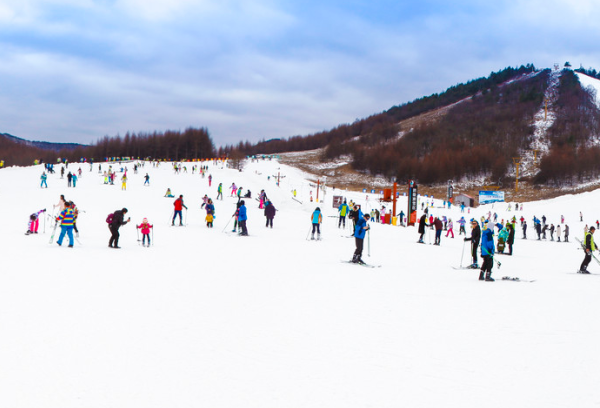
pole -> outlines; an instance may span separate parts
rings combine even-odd
[[[226,230],[229,224],[234,217],[236,215],[232,215],[232,217],[230,218],[225,226],[222,231],[223,233]]]
[[[318,204],[319,200],[319,194],[320,180],[318,180],[317,183],[316,201]]]
[[[368,248],[368,254],[369,258],[371,256],[370,251],[370,230],[371,229],[367,230],[367,234]]]
[[[392,216],[394,216],[398,213],[396,213],[397,195],[397,183],[395,182],[393,186],[393,209]]]
[[[466,241],[463,241],[463,247],[461,257],[460,267],[462,268],[463,266],[464,250],[466,245]]]

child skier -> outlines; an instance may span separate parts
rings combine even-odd
[[[149,224],[148,219],[144,218],[141,224],[136,226],[136,228],[140,229],[142,234],[142,246],[146,246],[146,239],[148,240],[147,246],[150,247],[150,229],[153,228],[153,225]]]
[[[213,214],[209,213],[208,212],[205,219],[207,223],[207,227],[212,228],[213,226],[213,218],[214,220]]]
[[[320,240],[320,225],[322,221],[322,215],[319,207],[317,207],[311,216],[312,226],[311,240],[315,239],[314,235],[316,230],[317,234],[317,240]]]
[[[46,209],[42,209],[44,210],[41,210],[36,213],[31,214],[30,217],[28,225],[28,229],[26,233],[26,235],[33,234],[37,234],[38,233],[39,221],[39,215],[42,213],[46,211]]]

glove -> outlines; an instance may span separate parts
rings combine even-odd
[[[465,237],[464,240],[465,242],[469,240]]]

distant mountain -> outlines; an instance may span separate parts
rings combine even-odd
[[[75,149],[79,147],[86,147],[86,145],[79,144],[75,143],[58,143],[39,141],[31,141],[27,140],[11,135],[7,133],[0,133],[0,137],[2,137],[18,144],[24,145],[41,149],[45,150],[58,151],[64,149],[71,150]]]

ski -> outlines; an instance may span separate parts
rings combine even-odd
[[[528,280],[522,279],[518,277],[513,277],[505,276],[500,279],[503,281],[521,282],[530,283],[535,282],[535,280]]]
[[[585,250],[585,245],[579,238],[575,237],[575,238],[577,241],[581,246],[581,248]],[[593,250],[591,254],[593,258],[598,264],[600,264],[600,259],[599,261],[593,253]]]
[[[453,266],[452,268],[456,270],[479,270],[479,268],[474,268],[470,266],[456,267]]]
[[[357,263],[350,261],[341,261],[342,263],[346,263],[369,268],[379,268],[383,265],[373,265],[365,263]]]
[[[55,225],[54,225],[53,229],[49,242],[51,244],[53,243],[54,237],[57,229],[58,223],[58,221],[55,221]]]

